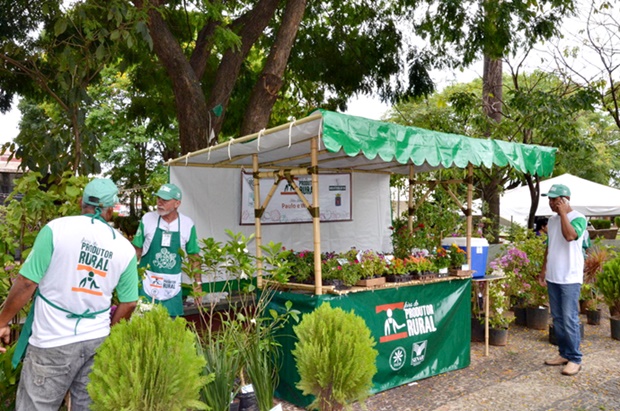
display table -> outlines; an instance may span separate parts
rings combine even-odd
[[[331,294],[321,295],[293,292],[277,292],[269,306],[281,313],[285,312],[284,304],[288,301],[293,302],[293,308],[299,310],[302,314],[311,312],[325,302],[348,311],[353,311],[364,319],[377,343],[375,347],[379,352],[376,365],[378,370],[373,379],[372,394],[424,378],[467,367],[470,363],[470,312],[471,278],[449,277],[441,281],[384,288],[338,295]],[[307,406],[313,400],[308,396],[303,396],[296,386],[300,379],[292,352],[297,341],[290,322],[282,332],[279,341],[282,345],[282,364],[279,375],[280,379],[276,396],[299,406]]]

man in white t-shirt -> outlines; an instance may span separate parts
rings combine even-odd
[[[138,277],[135,253],[129,241],[107,224],[113,216],[113,207],[118,201],[116,185],[110,179],[94,179],[85,187],[82,200],[82,215],[58,218],[48,223],[38,234],[33,247],[10,291],[0,316],[0,337],[5,344],[9,344],[10,330],[8,323],[36,292],[36,296],[16,347],[13,364],[15,368],[25,353],[17,394],[16,411],[55,410],[59,408],[66,393],[70,390],[72,411],[89,409],[91,401],[86,389],[95,351],[109,334],[111,325],[131,316],[138,298]],[[115,289],[120,302],[111,318],[110,311],[112,296]]]
[[[556,214],[549,219],[547,229],[548,238],[547,247],[539,281],[542,285],[547,284],[551,313],[553,320],[554,330],[558,344],[559,356],[546,360],[545,364],[554,366],[563,365],[562,375],[575,375],[581,370],[582,355],[580,348],[580,337],[579,300],[581,285],[583,281],[584,256],[582,249],[587,223],[585,216],[571,208],[570,203],[571,191],[566,185],[556,184],[550,188],[549,192],[542,195],[548,197],[550,207]]]
[[[182,256],[181,251],[186,254],[191,261],[192,271],[189,278],[193,281],[196,303],[200,304],[200,292],[202,288],[200,265],[198,258],[199,247],[194,223],[192,219],[178,211],[182,198],[182,194],[179,188],[173,184],[163,184],[156,194],[157,200],[157,210],[144,215],[132,243],[134,245],[140,266],[146,269],[139,295],[146,297],[149,302],[153,301],[164,306],[172,317],[184,315],[181,286],[182,282]]]

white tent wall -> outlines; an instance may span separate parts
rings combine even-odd
[[[571,207],[587,216],[611,216],[620,215],[620,190],[571,175],[567,173],[556,177],[541,181],[541,194],[547,193],[553,184],[565,184],[571,191]],[[530,192],[528,186],[522,186],[502,193],[500,200],[500,217],[509,224],[512,222],[526,226],[531,204]],[[535,216],[550,216],[554,214],[549,207],[548,198],[541,196]],[[473,209],[480,210],[480,200],[475,200]]]
[[[198,239],[211,237],[223,243],[229,240],[224,229],[228,229],[235,233],[242,232],[248,236],[254,232],[254,225],[240,225],[241,171],[237,169],[171,166],[170,171],[170,181],[179,186],[183,194],[183,198],[180,211],[195,220]],[[369,249],[386,252],[391,250],[390,229],[391,224],[389,174],[352,173],[352,221],[321,223],[321,252],[333,251],[340,252],[355,247],[361,250]],[[261,224],[263,245],[273,241],[282,243],[285,248],[299,251],[313,249],[313,228],[312,223],[294,224]],[[261,184],[272,184],[272,180],[262,179]],[[255,250],[253,246],[250,250],[254,255]]]

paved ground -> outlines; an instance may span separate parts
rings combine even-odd
[[[512,325],[508,345],[504,347],[489,347],[489,357],[484,357],[484,343],[472,343],[471,364],[468,368],[433,377],[377,394],[367,400],[366,404],[369,411],[449,411],[453,410],[500,411],[507,410],[540,411],[581,410],[620,411],[620,341],[611,339],[609,320],[606,314],[598,326],[585,325],[585,338],[582,342],[584,357],[582,371],[574,377],[560,375],[561,367],[550,367],[543,364],[544,359],[557,355],[557,347],[548,343],[548,331],[540,331]],[[283,402],[283,411],[298,411],[303,409]],[[359,404],[354,404],[353,410],[363,410]]]

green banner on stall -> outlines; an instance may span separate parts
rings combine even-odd
[[[454,280],[450,281],[383,289],[342,295],[323,295],[319,296],[281,292],[272,301],[272,307],[281,312],[286,301],[293,301],[293,307],[304,313],[310,312],[325,302],[348,311],[352,310],[364,319],[377,343],[376,348],[379,352],[377,359],[377,373],[374,378],[372,392],[376,393],[414,381],[450,371],[467,367],[470,363],[470,297],[471,280]],[[294,333],[291,326],[280,340],[283,346],[283,359],[277,396],[300,406],[307,406],[312,399],[303,395],[294,385],[300,380],[292,353],[295,343]]]

